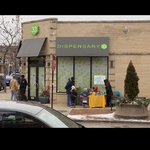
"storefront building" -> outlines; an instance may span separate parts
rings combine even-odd
[[[150,85],[150,62],[149,64],[150,56],[150,21],[102,21],[72,22],[68,21],[66,22],[58,21],[55,17],[50,19],[46,19],[22,23],[23,34],[22,37],[22,44],[17,57],[20,57],[22,62],[22,73],[26,75],[29,83],[28,90],[28,95],[29,99],[37,99],[40,94],[41,90],[50,86],[50,93],[52,93],[52,83],[54,87],[53,93],[54,103],[65,103],[66,101],[65,85],[69,77],[75,76],[75,86],[83,88],[87,87],[90,88],[97,85],[103,93],[105,91],[102,82],[103,79],[108,78],[114,91],[120,91],[121,95],[124,96],[124,83],[127,67],[131,59],[132,60],[140,80],[139,81],[139,86],[140,92],[139,96],[150,97],[149,91]],[[54,78],[52,80],[52,70],[54,70]],[[54,79],[54,82],[51,81]]]

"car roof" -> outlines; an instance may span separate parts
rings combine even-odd
[[[21,73],[11,73],[10,75],[12,76],[13,75],[21,75]]]
[[[9,111],[16,111],[24,113],[26,113],[30,114],[35,115],[43,109],[44,108],[40,105],[36,103],[30,102],[26,103],[28,102],[9,101],[7,100],[1,100],[0,103],[0,110]]]

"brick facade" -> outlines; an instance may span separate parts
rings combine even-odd
[[[114,91],[120,91],[123,97],[124,91],[124,81],[126,73],[126,70],[130,60],[132,60],[140,80],[139,81],[140,96],[150,97],[149,91],[150,85],[150,62],[149,64],[150,56],[150,41],[149,43],[150,35],[150,21],[120,21],[98,22],[94,21],[90,22],[65,22],[57,21],[57,19],[45,19],[43,20],[35,21],[23,23],[23,39],[29,39],[43,37],[47,37],[48,39],[44,48],[43,54],[46,55],[46,66],[45,64],[46,72],[46,85],[51,85],[51,68],[52,54],[56,54],[56,37],[109,37],[110,42],[109,45],[109,58],[108,75]],[[55,102],[63,103],[66,99],[66,94],[56,93],[56,70],[54,76],[54,98]],[[32,36],[31,31],[31,26],[34,24],[38,24],[40,27],[40,33],[35,37]],[[26,65],[24,70],[27,75],[27,70],[28,66]],[[50,66],[47,66],[48,62],[50,62]],[[25,60],[27,65],[27,59],[24,58]]]

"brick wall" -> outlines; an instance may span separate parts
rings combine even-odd
[[[150,22],[126,22],[128,21],[120,22],[56,22],[54,23],[49,20],[41,21],[36,22],[26,23],[23,26],[23,38],[26,39],[36,38],[43,37],[49,37],[45,47],[45,56],[47,54],[46,63],[53,58],[49,54],[55,54],[56,48],[55,49],[56,43],[56,37],[109,37],[110,42],[109,47],[109,79],[111,83],[114,90],[119,90],[122,96],[124,93],[124,81],[126,73],[126,69],[131,59],[136,69],[138,75],[140,79],[139,82],[139,86],[140,92],[139,96],[143,96],[150,97],[150,92],[148,92],[150,87],[149,81],[150,71],[150,62],[149,64],[150,56],[150,41],[149,43],[150,35]],[[40,32],[37,37],[33,37],[31,33],[31,25],[37,23],[40,27]],[[51,82],[51,65],[49,69],[46,64],[47,69],[46,70],[47,78],[46,76],[47,84]],[[64,99],[61,101],[65,101],[67,95],[61,94],[54,95],[54,99]],[[56,83],[56,71],[55,73],[54,83]],[[54,84],[54,91],[56,94],[56,87]],[[126,28],[128,32],[124,32]],[[62,100],[57,100],[60,101]]]

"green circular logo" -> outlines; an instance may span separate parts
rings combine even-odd
[[[108,46],[106,45],[108,44],[103,43],[102,45],[101,43],[101,49],[105,50],[105,48],[106,50]]]
[[[31,31],[33,36],[36,36],[39,32],[39,26],[37,25],[33,25],[32,27],[32,31]]]

